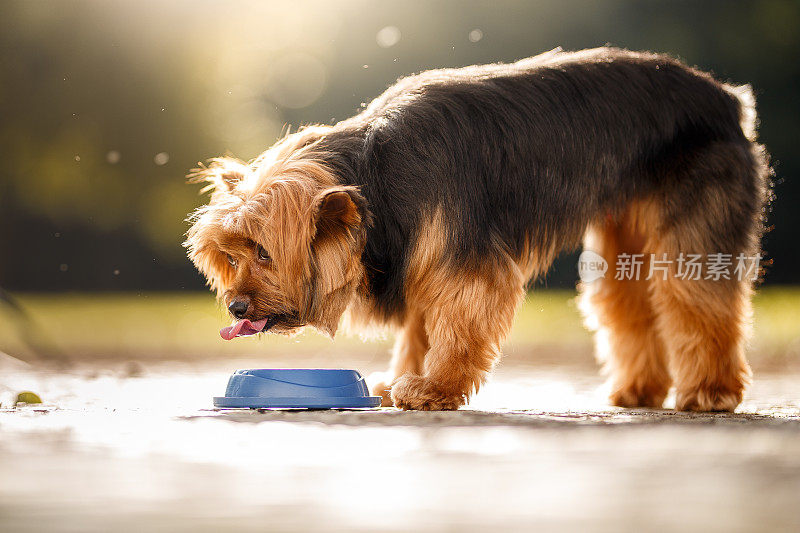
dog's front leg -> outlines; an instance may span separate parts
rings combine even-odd
[[[428,338],[423,318],[420,313],[410,313],[398,334],[394,345],[389,372],[376,372],[369,376],[370,389],[373,395],[382,396],[382,406],[392,406],[391,389],[394,382],[403,375],[409,374],[420,375],[423,371],[423,362],[425,355],[429,348]]]
[[[391,389],[391,397],[395,406],[407,410],[454,410],[465,404],[474,390],[484,381],[486,375],[499,355],[499,351],[475,346],[471,350],[466,346],[440,345],[431,347],[426,357],[426,372],[422,375],[407,373],[397,379]]]
[[[468,401],[471,394],[478,389],[500,356],[500,344],[510,329],[516,308],[524,293],[522,284],[513,282],[514,277],[498,271],[492,277],[476,276],[469,279],[449,277],[450,289],[435,292],[435,297],[426,301],[424,321],[430,347],[425,356],[422,374],[406,373],[395,381],[391,389],[391,397],[395,405],[403,409],[428,410],[456,410]]]

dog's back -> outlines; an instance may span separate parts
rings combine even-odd
[[[453,261],[464,264],[479,262],[503,249],[516,259],[537,250],[530,276],[543,271],[557,252],[577,247],[588,225],[598,217],[623,212],[633,200],[656,197],[680,198],[680,208],[668,216],[676,216],[690,208],[699,188],[717,187],[742,191],[742,200],[750,205],[744,223],[751,220],[763,200],[765,167],[745,134],[752,135],[755,119],[748,91],[722,83],[667,56],[606,48],[567,53],[554,51],[510,64],[495,64],[429,71],[401,79],[359,115],[341,124],[345,130],[363,130],[362,171],[349,177],[363,192],[378,216],[366,253],[376,269],[375,288],[389,300],[401,300],[408,256],[421,227],[430,223],[436,209],[442,209],[447,253]],[[727,172],[721,168],[688,178],[681,169],[698,158],[711,162],[732,157],[757,170],[749,173]]]

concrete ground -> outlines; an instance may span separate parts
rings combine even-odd
[[[606,406],[598,373],[592,368],[504,364],[468,407],[460,412],[340,411],[222,411],[211,409],[211,396],[222,394],[233,363],[127,365],[116,369],[75,368],[66,373],[41,372],[6,360],[2,377],[4,409],[0,409],[0,531],[486,531],[496,529],[527,531],[800,531],[800,380],[795,373],[760,374],[736,415],[697,415],[664,410],[622,410]],[[35,390],[46,403],[11,408],[13,392]]]

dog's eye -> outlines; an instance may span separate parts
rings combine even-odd
[[[258,259],[261,261],[268,261],[270,258],[269,254],[266,251],[261,245],[257,245],[257,251]]]
[[[227,259],[230,265],[234,267],[236,267],[237,263],[235,259],[229,254],[227,254]]]

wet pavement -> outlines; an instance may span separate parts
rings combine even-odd
[[[198,368],[180,364],[111,371],[76,370],[65,374],[35,372],[26,367],[4,368],[0,423],[0,531],[309,531],[485,531],[491,529],[565,531],[739,531],[800,529],[800,377],[792,373],[759,375],[737,414],[698,415],[664,410],[622,410],[606,406],[599,377],[593,369],[536,368],[523,365],[502,366],[465,411],[437,413],[403,412],[392,409],[365,411],[222,411],[211,409],[211,396],[222,394],[228,374],[227,363]],[[35,390],[46,403],[10,409],[10,396],[18,390]]]

